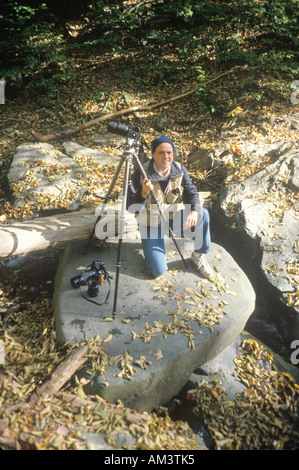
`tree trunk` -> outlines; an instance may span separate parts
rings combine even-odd
[[[0,248],[0,258],[28,253],[34,251],[42,250],[54,245],[63,243],[76,242],[86,239],[87,240],[93,229],[97,219],[94,209],[84,209],[80,211],[35,219],[30,221],[18,222],[8,225],[0,226],[0,237],[1,241]],[[118,218],[116,213],[115,220],[105,218],[108,230],[106,234],[108,238],[118,235]],[[126,231],[131,231],[137,227],[135,219],[133,214],[126,213]],[[102,222],[105,220],[103,216]]]

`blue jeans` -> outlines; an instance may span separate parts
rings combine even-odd
[[[166,259],[164,236],[169,234],[169,227],[163,226],[164,225],[154,228],[141,226],[139,227],[142,241],[142,245],[147,266],[153,277],[157,277],[163,274],[168,269]],[[199,214],[197,225],[191,229],[183,230],[184,220],[188,214],[186,214],[182,211],[178,212],[173,220],[168,221],[173,233],[178,233],[185,238],[190,238],[194,239],[194,251],[201,253],[208,253],[210,250],[210,220],[208,211],[204,208],[202,208]]]

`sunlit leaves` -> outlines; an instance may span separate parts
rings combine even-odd
[[[246,352],[235,358],[236,368],[235,374],[245,386],[244,392],[237,394],[233,400],[228,399],[224,388],[220,382],[209,384],[201,382],[198,388],[188,392],[188,398],[196,401],[197,409],[203,411],[206,424],[214,439],[217,449],[294,449],[298,447],[299,439],[299,434],[295,424],[298,419],[299,391],[299,386],[291,375],[287,373],[279,372],[273,363],[273,357],[266,349],[255,340],[249,339],[242,342],[242,348]]]

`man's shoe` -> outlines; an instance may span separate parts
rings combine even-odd
[[[196,266],[198,270],[201,275],[207,278],[211,278],[214,274],[212,269],[205,259],[204,254],[198,253],[193,252],[191,256],[191,260]]]

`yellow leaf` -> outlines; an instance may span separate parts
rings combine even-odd
[[[157,358],[155,359],[160,360],[163,356],[162,352],[159,348],[156,352],[157,353],[152,354]]]
[[[81,399],[85,399],[85,394],[83,389],[81,385],[79,385],[76,390],[77,394]]]
[[[111,341],[113,337],[112,333],[111,335],[110,333],[105,339],[103,342],[105,343]]]
[[[132,339],[135,340],[139,335],[132,330],[131,332],[132,334]]]

